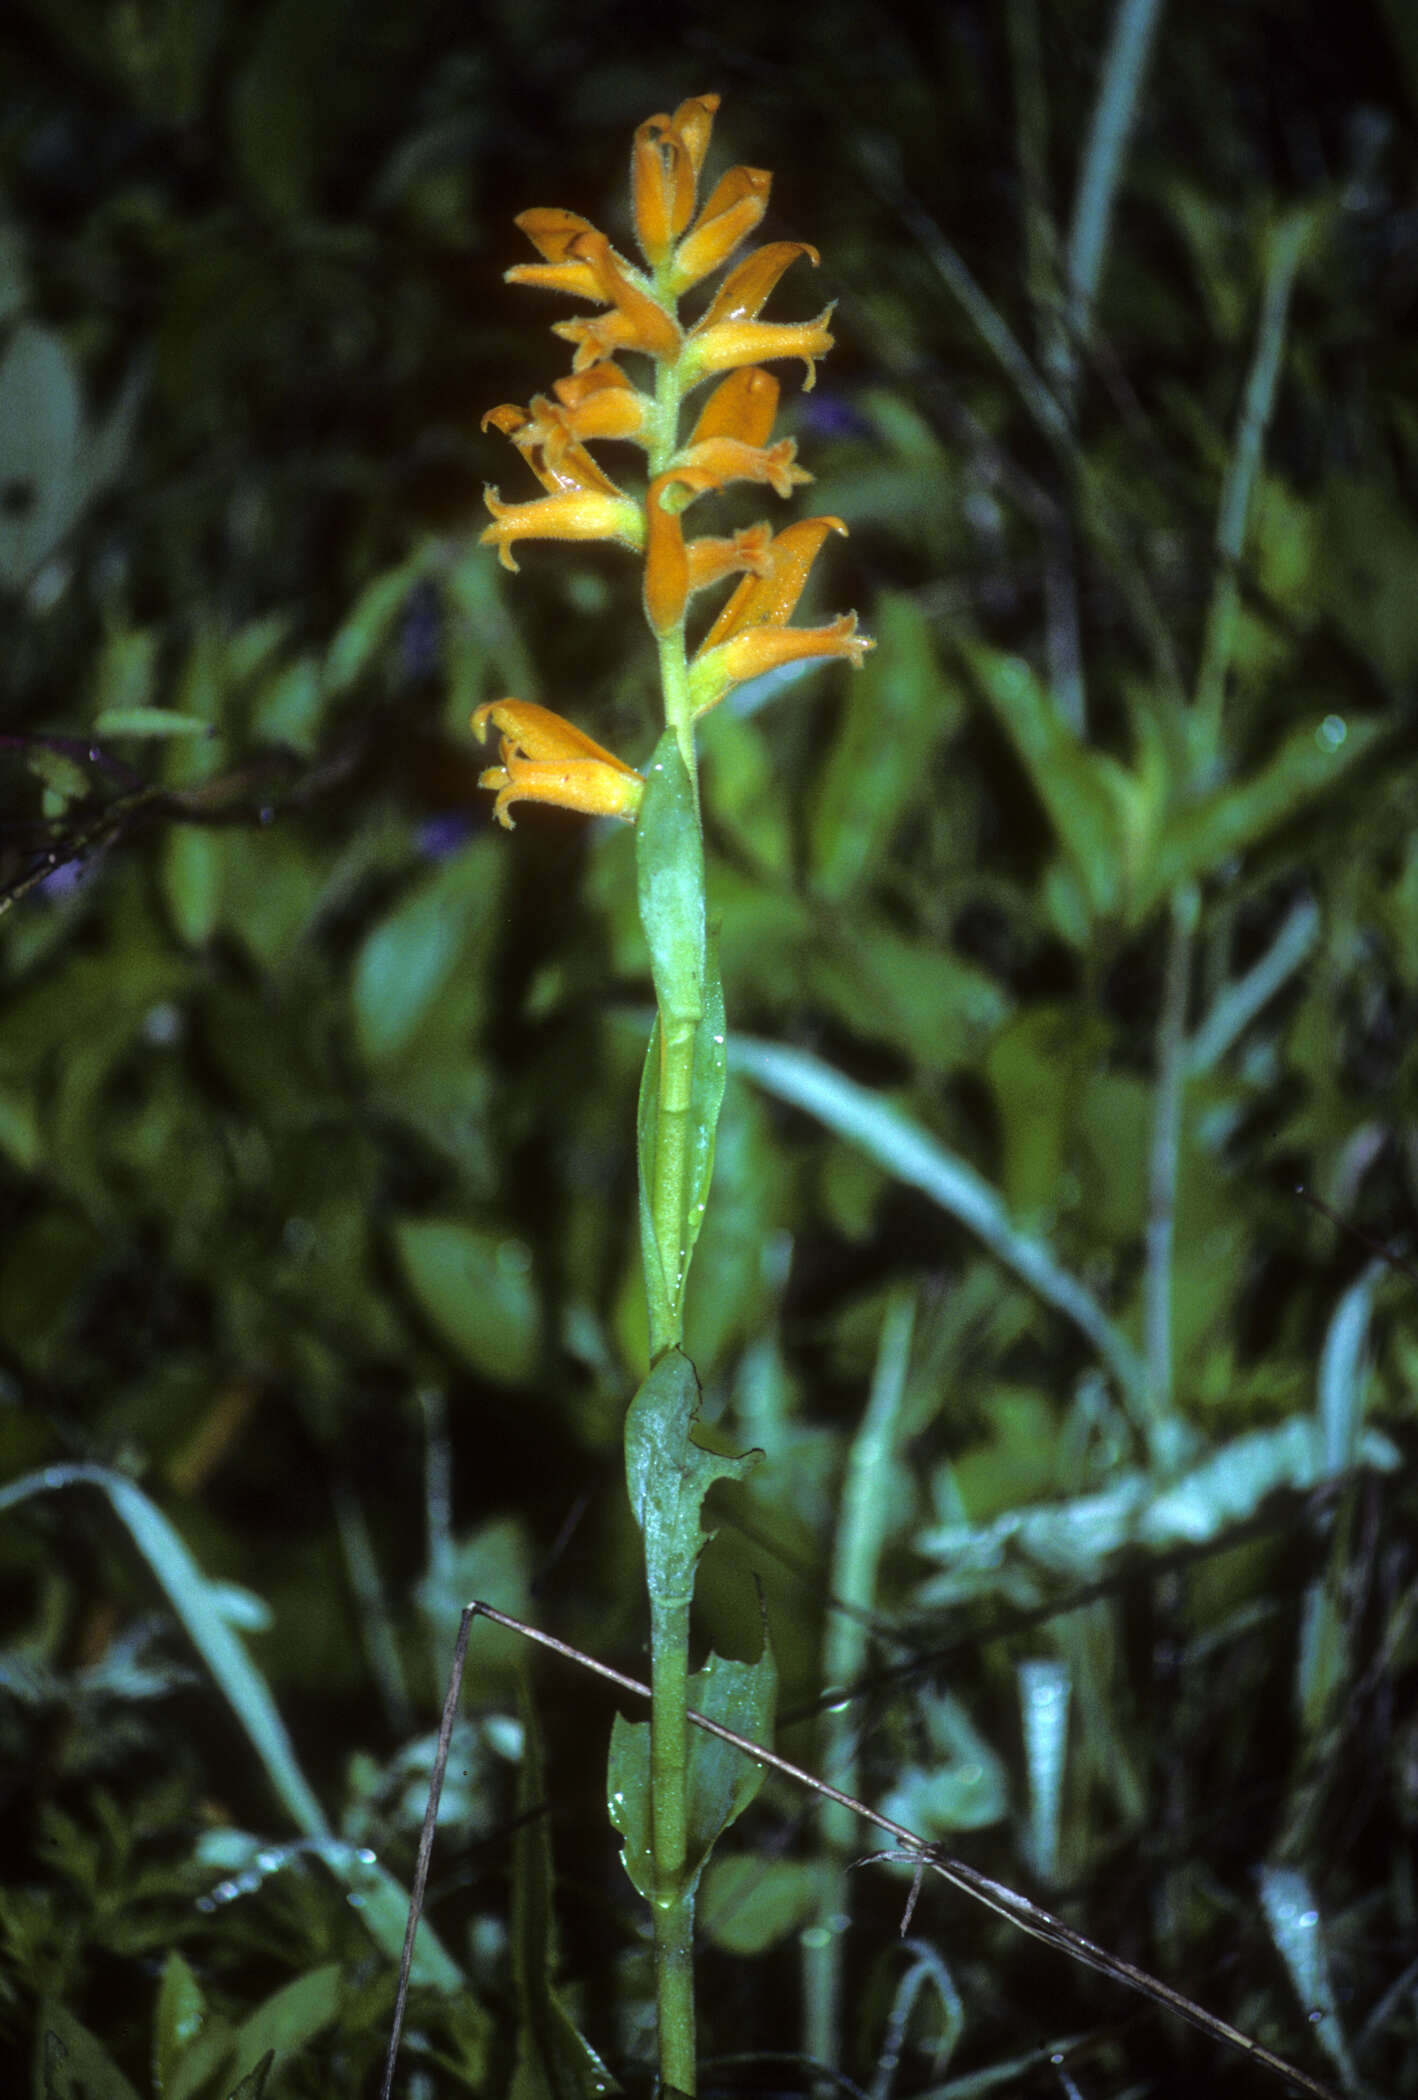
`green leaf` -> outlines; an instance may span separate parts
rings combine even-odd
[[[232,88],[230,106],[232,131],[241,169],[260,203],[279,215],[295,215],[309,209],[333,108],[331,82],[339,76],[339,47],[347,23],[340,0],[272,0],[262,13],[248,57]]]
[[[200,733],[208,725],[192,712],[150,707],[156,682],[160,645],[159,635],[151,628],[119,627],[107,634],[98,655],[93,678],[94,730],[99,733],[120,734],[173,733],[169,728],[155,731],[146,725],[150,713],[164,724],[173,716],[188,727],[176,733]],[[127,717],[135,717],[136,725],[131,731],[123,726]]]
[[[569,2015],[554,1985],[553,1911],[554,1881],[544,1753],[541,1733],[524,1674],[519,1672],[519,1701],[524,1736],[516,1799],[520,1817],[514,1836],[511,1929],[512,1972],[518,2019],[516,2058],[510,2100],[596,2100],[621,2088]]]
[[[175,710],[154,706],[135,706],[124,708],[106,709],[95,717],[92,727],[96,736],[132,736],[148,738],[197,737],[210,735],[210,724]]]
[[[401,564],[376,576],[365,586],[327,648],[324,666],[324,689],[327,697],[343,694],[361,678],[393,632],[412,589],[427,572],[430,551],[422,545]]]
[[[272,2057],[279,2062],[296,2053],[338,2019],[344,1999],[344,1982],[340,1963],[332,1961],[316,1967],[273,1993],[238,2027],[235,2044],[236,2063],[253,2067],[248,2077],[260,2070],[263,2084]]]
[[[252,703],[251,726],[255,737],[285,746],[307,756],[317,748],[323,716],[324,694],[317,658],[307,652],[269,673],[259,684]]]
[[[100,2042],[58,2002],[45,2001],[41,2006],[37,2023],[32,2083],[33,2100],[138,2100],[135,2090],[114,2063]]]
[[[688,1742],[686,1892],[692,1895],[717,1840],[751,1804],[762,1782],[764,1769],[737,1747],[691,1723]],[[650,1725],[615,1717],[608,1770],[608,1807],[611,1821],[623,1837],[623,1866],[641,1896],[653,1901],[655,1881],[652,1835]],[[753,1665],[710,1654],[705,1668],[690,1675],[688,1682],[689,1709],[767,1747],[771,1737],[777,1690],[776,1664],[765,1636],[763,1655]]]
[[[637,1107],[639,1197],[642,1255],[650,1313],[651,1353],[656,1354],[678,1331],[692,1256],[705,1218],[712,1181],[717,1129],[727,1076],[726,1019],[715,940],[706,947],[702,1017],[694,1028],[689,1103],[684,1117],[688,1164],[685,1180],[685,1211],[667,1269],[652,1206],[660,1130],[661,1019],[657,1014],[648,1043]]]
[[[747,1957],[763,1954],[814,1920],[822,1905],[823,1874],[817,1861],[769,1858],[759,1854],[720,1854],[708,1862],[701,1886],[698,1906],[700,1927],[709,1941],[729,1953]]]
[[[715,825],[746,863],[770,876],[787,880],[792,864],[793,846],[788,797],[784,795],[780,766],[772,746],[757,722],[721,707],[706,717],[699,732]]]
[[[705,882],[703,849],[693,785],[673,731],[665,731],[646,770],[647,783],[635,826],[637,887],[640,916],[647,941],[659,1010],[665,1019],[698,1022],[703,1014],[706,958]]]
[[[1262,1909],[1279,1952],[1284,1960],[1300,2007],[1338,2074],[1346,2093],[1358,2094],[1364,2089],[1342,2025],[1324,1925],[1324,1913],[1310,1877],[1301,1868],[1267,1863],[1259,1869],[1259,1885]]]
[[[730,1064],[780,1099],[808,1112],[907,1185],[917,1187],[974,1233],[1001,1262],[1088,1337],[1116,1379],[1123,1394],[1139,1410],[1144,1406],[1145,1379],[1134,1350],[1089,1290],[1057,1262],[1044,1240],[1017,1228],[995,1191],[969,1164],[948,1151],[899,1108],[804,1052],[737,1036],[730,1047]]]
[[[160,2094],[169,2100],[175,2089],[178,2065],[204,2031],[206,2010],[204,1996],[197,1979],[179,1951],[174,1949],[167,1958],[160,1982],[154,2022],[154,2078]]]
[[[934,653],[928,620],[913,595],[886,592],[876,601],[871,622],[877,644],[845,697],[840,727],[815,789],[809,835],[813,887],[824,899],[837,905],[862,889],[883,864],[890,841],[908,810],[929,790],[932,755],[957,726],[963,711],[957,689],[946,684]]]
[[[66,752],[41,743],[32,743],[25,747],[23,757],[26,770],[46,785],[45,814],[61,814],[71,803],[84,801],[92,791],[93,782],[88,772]]]
[[[173,824],[163,839],[160,860],[162,889],[175,933],[187,947],[202,948],[210,941],[221,922],[223,897],[223,866],[222,841],[209,829],[199,825]]]
[[[656,1227],[652,1198],[655,1181],[656,1140],[659,1124],[659,1079],[661,1056],[661,1024],[658,1012],[653,1022],[642,1069],[637,1108],[638,1205],[642,1261],[647,1304],[650,1354],[656,1357],[678,1332],[677,1312],[683,1292],[667,1272]]]
[[[8,494],[0,519],[0,580],[12,585],[23,583],[65,535],[78,515],[85,494],[79,460],[83,436],[79,382],[67,348],[58,336],[30,321],[18,323],[0,366],[0,485]]]
[[[1205,877],[1289,819],[1336,784],[1374,748],[1386,726],[1376,719],[1329,717],[1292,733],[1268,762],[1247,780],[1222,787],[1165,823],[1143,888],[1139,890],[1135,913],[1138,920],[1182,881]]]
[[[737,1747],[704,1730],[691,1727],[689,1747],[689,1858],[695,1883],[720,1835],[743,1814],[761,1789],[764,1769]],[[777,1691],[777,1667],[765,1633],[763,1652],[755,1664],[710,1654],[705,1668],[690,1675],[689,1684],[690,1709],[768,1748],[771,1742]]]
[[[354,963],[352,993],[357,1039],[364,1058],[375,1067],[397,1058],[412,1042],[457,971],[472,962],[471,945],[495,918],[502,893],[501,871],[507,859],[492,840],[482,840],[457,853],[405,894],[367,936]]]
[[[705,1495],[717,1480],[742,1480],[763,1455],[755,1450],[736,1457],[716,1455],[694,1439],[700,1394],[695,1368],[678,1349],[671,1348],[658,1360],[630,1404],[625,1431],[627,1483],[633,1512],[644,1537],[647,1585],[652,1596],[661,1602],[692,1597],[695,1566],[710,1535],[701,1527],[700,1512]]]
[[[967,639],[961,644],[981,690],[1010,737],[1050,821],[1094,919],[1113,917],[1120,909],[1126,860],[1126,807],[1130,779],[1117,762],[1082,745],[1043,684],[1024,660]]]
[[[227,2100],[262,2100],[269,2075],[275,2061],[275,2050],[269,2050],[227,2095]]]
[[[467,1364],[496,1383],[517,1384],[529,1378],[537,1361],[541,1329],[540,1305],[527,1249],[514,1235],[452,1219],[399,1220],[392,1229],[400,1264],[420,1307],[443,1339]]]

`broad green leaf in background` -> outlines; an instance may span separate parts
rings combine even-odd
[[[757,722],[722,706],[704,718],[701,734],[706,797],[713,810],[715,829],[729,840],[738,855],[770,879],[786,879],[792,860],[792,836],[783,784],[768,737]]]
[[[1113,757],[1084,746],[1041,680],[1024,660],[963,637],[959,645],[980,689],[1010,737],[1050,821],[1094,923],[1123,915],[1130,871],[1148,857],[1147,833],[1156,812],[1156,789],[1133,778]]]
[[[265,2089],[275,2058],[273,2051],[268,2051],[232,2089],[227,2096],[227,2100],[264,2100]]]
[[[1245,780],[1227,784],[1168,816],[1138,887],[1134,908],[1138,922],[1181,882],[1214,874],[1228,860],[1260,842],[1276,827],[1299,814],[1336,785],[1375,748],[1388,731],[1380,719],[1330,716],[1292,732],[1265,763]]]
[[[1348,2093],[1359,2094],[1365,2089],[1342,2025],[1320,1901],[1307,1873],[1292,1866],[1267,1863],[1260,1869],[1259,1882],[1262,1910],[1277,1948],[1285,1962],[1298,2001]]]
[[[394,1223],[393,1238],[400,1265],[419,1306],[439,1335],[468,1366],[495,1382],[518,1385],[528,1378],[536,1365],[541,1335],[541,1309],[529,1251],[513,1234],[451,1218],[407,1218]]]
[[[269,0],[256,22],[254,38],[230,92],[231,131],[245,178],[260,203],[280,216],[295,216],[313,205],[332,109],[340,106],[331,84],[338,76],[337,50],[350,28],[344,8],[335,0]]]
[[[179,2066],[199,2041],[208,2022],[204,1994],[193,1971],[180,1952],[175,1948],[164,1963],[158,1994],[154,2023],[153,2062],[155,2083],[164,2100],[180,2100],[178,2088]]]
[[[1140,1471],[1117,1471],[1105,1488],[1065,1500],[1013,1509],[985,1524],[949,1522],[918,1534],[916,1550],[940,1564],[942,1573],[927,1578],[919,1592],[921,1604],[937,1606],[995,1591],[1021,1601],[1038,1596],[1037,1578],[1079,1583],[1096,1580],[1129,1545],[1160,1552],[1204,1544],[1245,1523],[1271,1494],[1283,1489],[1305,1494],[1329,1476],[1324,1427],[1317,1419],[1294,1416],[1278,1426],[1244,1433],[1217,1447],[1170,1484],[1159,1484]],[[1359,1439],[1354,1462],[1388,1473],[1399,1465],[1399,1453],[1389,1438],[1370,1428]]]
[[[986,1827],[1001,1820],[1007,1812],[1009,1791],[1006,1767],[954,1695],[923,1690],[918,1710],[922,1728],[922,1760],[901,1766],[895,1783],[880,1804],[882,1813],[927,1837],[940,1839],[959,1831]]]
[[[113,728],[113,720],[135,715],[140,721],[147,715],[156,685],[160,652],[160,637],[153,628],[123,625],[114,629],[105,638],[94,665],[92,692],[96,733],[103,723],[108,733],[124,733]],[[158,720],[164,720],[170,711],[191,724],[188,734],[206,727],[205,720],[187,711],[157,709]]]
[[[414,586],[428,573],[434,549],[426,542],[400,564],[375,576],[366,584],[327,647],[323,670],[323,684],[326,698],[342,695],[360,679],[389,640]]]
[[[701,1884],[698,1911],[698,1924],[710,1943],[738,1956],[755,1958],[808,1925],[822,1908],[823,1862],[805,1859],[782,1859],[755,1854],[718,1852],[708,1861]]]
[[[357,1039],[363,1056],[375,1066],[392,1061],[411,1044],[456,970],[475,968],[478,939],[495,920],[501,901],[506,855],[493,840],[485,838],[471,843],[416,883],[367,934],[354,963],[352,993]]]
[[[97,2038],[60,2004],[46,2000],[39,2008],[36,2023],[31,2100],[139,2100],[132,2086],[117,2068]]]
[[[870,622],[877,645],[844,698],[839,728],[814,791],[809,839],[813,889],[827,902],[839,905],[864,888],[883,863],[897,829],[910,809],[929,791],[932,760],[959,724],[964,709],[957,689],[946,682],[935,655],[928,620],[913,596],[888,591],[877,599]]]
[[[1143,1372],[1131,1345],[1092,1294],[1059,1264],[1043,1240],[1018,1228],[989,1184],[971,1166],[943,1147],[897,1105],[848,1079],[818,1059],[788,1047],[736,1036],[729,1046],[729,1063],[779,1098],[807,1111],[902,1181],[920,1189],[973,1232],[998,1259],[1088,1337],[1117,1381],[1122,1395],[1140,1415],[1146,1406]]]
[[[329,1962],[311,1969],[274,1992],[239,2024],[234,2041],[235,2069],[245,2076],[269,2053],[277,2066],[306,2047],[339,2017],[345,1984],[339,1962]]]
[[[0,363],[0,486],[7,494],[0,512],[0,585],[21,586],[68,535],[93,499],[115,474],[128,443],[138,404],[138,382],[127,383],[103,425],[92,433],[85,429],[80,381],[68,348],[57,334],[33,322],[23,320],[14,328]]]

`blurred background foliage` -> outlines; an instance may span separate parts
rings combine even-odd
[[[1418,32],[1406,0],[1245,0],[1215,11],[1049,0],[785,12],[433,0],[22,0],[0,25],[0,589],[5,604],[0,1243],[0,2050],[5,2088],[106,2099],[373,2091],[442,1682],[462,1601],[479,1594],[637,1671],[644,1632],[618,1436],[643,1361],[630,1128],[648,1005],[628,835],[538,810],[494,833],[466,716],[507,690],[560,706],[630,759],[651,748],[654,659],[615,550],[528,550],[515,583],[476,544],[484,480],[520,487],[520,463],[478,418],[564,369],[537,298],[502,286],[523,206],[566,203],[628,239],[622,177],[631,126],[688,93],[725,95],[715,152],[777,171],[769,234],[817,242],[839,347],[785,419],[851,539],[823,560],[822,609],[856,605],[879,646],[863,672],[753,690],[704,725],[712,878],[736,1056],[689,1318],[709,1422],[768,1455],[724,1502],[700,1588],[704,1638],[755,1654],[761,1584],[784,1681],[783,1748],[995,1872],[1346,2091],[1418,2087],[1416,1277],[1376,1257],[1412,1249],[1418,1001]],[[702,1992],[710,2090],[810,2090],[806,2050],[873,2093],[1060,2092],[1136,2094],[1258,2092],[1256,2072],[956,1899],[926,1898],[903,1948],[894,1878],[845,1868],[870,1840],[772,1784],[705,1885]],[[650,2079],[648,1946],[603,1813],[607,1698],[483,1626],[475,1633],[403,2074],[412,2095],[642,2091]]]

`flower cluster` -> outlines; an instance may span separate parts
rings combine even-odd
[[[737,482],[760,483],[782,498],[811,478],[797,462],[793,439],[771,440],[780,389],[767,363],[801,358],[810,389],[817,359],[831,347],[830,306],[808,323],[779,323],[759,317],[778,280],[798,257],[819,258],[804,242],[772,241],[737,260],[693,326],[679,320],[679,299],[725,265],[765,217],[772,177],[762,169],[732,167],[699,204],[699,182],[719,97],[705,94],[644,122],[635,133],[631,172],[633,222],[644,269],[623,258],[590,222],[566,210],[539,207],[516,219],[542,259],[508,270],[507,279],[584,299],[603,311],[555,324],[554,332],[574,346],[572,372],[528,405],[495,407],[483,420],[509,438],[543,487],[539,498],[504,504],[496,487],[485,492],[492,521],[481,536],[515,570],[515,544],[525,539],[610,540],[643,557],[643,604],[665,665],[679,662],[680,712],[689,723],[717,704],[733,686],[777,666],[815,657],[844,657],[857,666],[869,645],[851,613],[817,629],[788,626],[822,541],[845,528],[835,516],[808,518],[776,534],[763,522],[722,537],[685,537],[684,516],[701,497]],[[509,803],[530,798],[634,819],[641,777],[557,716],[512,697],[478,709],[472,721],[480,736],[490,721],[501,734],[501,762],[482,776],[505,826]],[[605,471],[588,447],[609,440],[627,441],[645,453],[646,493],[630,494]],[[735,578],[736,585],[690,658],[685,656],[684,629],[689,602],[699,591]],[[653,391],[637,387],[617,359],[635,353],[653,361]],[[709,379],[718,379],[682,440],[681,405]]]

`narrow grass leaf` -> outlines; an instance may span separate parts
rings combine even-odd
[[[950,1153],[901,1110],[805,1052],[736,1035],[729,1046],[729,1064],[778,1098],[809,1113],[907,1185],[918,1188],[973,1233],[1013,1273],[1086,1336],[1113,1375],[1122,1394],[1139,1417],[1146,1415],[1145,1375],[1135,1352],[1088,1290],[1057,1263],[1044,1242],[1014,1226],[993,1188],[970,1166]]]
[[[1346,2090],[1354,2094],[1361,2089],[1358,2073],[1341,2024],[1318,1904],[1308,1877],[1298,1868],[1268,1864],[1260,1869],[1259,1882],[1262,1906],[1268,1926],[1289,1973],[1299,2003]]]

